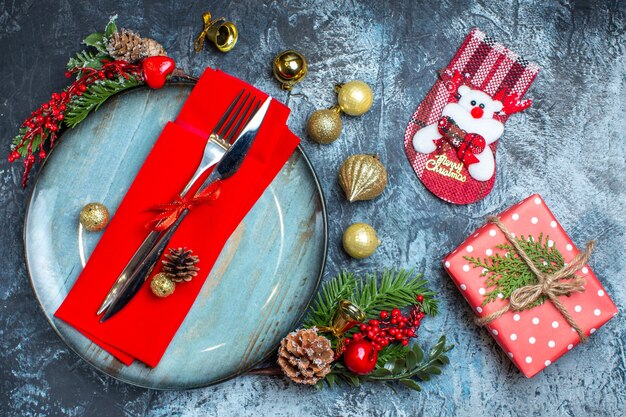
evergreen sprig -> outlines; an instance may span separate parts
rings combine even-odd
[[[483,268],[482,277],[487,276],[485,286],[490,289],[485,295],[482,306],[500,297],[507,299],[518,288],[538,283],[536,275],[532,272],[524,260],[520,258],[515,248],[508,241],[495,247],[505,251],[504,256],[497,253],[486,258],[464,256],[464,258],[472,264],[474,268]],[[549,236],[544,237],[541,233],[537,240],[531,236],[527,238],[523,236],[515,239],[534,264],[542,273],[552,274],[564,267],[564,260],[561,254],[550,242]],[[541,296],[538,300],[526,308],[533,308],[545,302],[545,296]]]
[[[314,326],[319,327],[328,326],[339,301],[346,299],[351,301],[360,307],[366,314],[367,318],[378,318],[380,311],[406,307],[415,304],[416,296],[420,294],[425,298],[421,304],[423,312],[430,315],[436,315],[438,311],[437,301],[434,297],[435,293],[426,287],[427,281],[422,278],[422,274],[416,274],[411,270],[386,270],[381,274],[380,283],[377,274],[367,274],[364,279],[358,279],[350,272],[343,272],[323,285],[315,301],[305,322],[305,326],[309,328]]]
[[[412,271],[400,270],[385,270],[379,278],[376,274],[367,274],[363,279],[348,272],[343,272],[323,285],[316,298],[305,321],[305,327],[327,328],[340,301],[349,300],[359,306],[364,312],[367,320],[378,319],[381,311],[415,305],[417,295],[422,295],[421,310],[427,315],[437,315],[438,306],[435,293],[426,287],[427,281],[422,278],[422,274],[416,274]],[[345,383],[352,386],[359,386],[361,382],[369,380],[387,382],[397,381],[415,390],[421,390],[417,380],[426,381],[433,375],[441,374],[440,366],[447,364],[449,360],[445,353],[454,347],[446,345],[445,336],[442,336],[426,358],[419,345],[405,346],[398,344],[391,344],[382,348],[378,354],[376,367],[372,373],[363,376],[352,373],[339,360],[333,363],[329,374],[317,383],[318,388]],[[330,340],[333,347],[337,346],[338,340],[333,334],[325,332],[325,336]],[[356,326],[344,336],[350,337],[356,330]]]
[[[82,43],[95,49],[95,51],[89,50],[83,50],[78,52],[75,56],[70,58],[67,64],[67,69],[72,70],[76,68],[90,68],[99,69],[102,65],[102,60],[111,59],[106,47],[111,35],[117,32],[117,27],[115,22],[118,16],[116,15],[111,17],[103,32],[92,33],[85,38]],[[80,78],[80,73],[77,73],[77,78]]]
[[[379,356],[375,370],[366,375],[357,375],[351,372],[342,363],[334,363],[330,373],[322,380],[318,381],[316,387],[323,388],[325,384],[332,387],[343,382],[354,387],[359,387],[363,381],[392,382],[397,381],[411,389],[421,392],[421,387],[417,381],[429,381],[432,376],[441,374],[441,367],[449,364],[449,359],[446,353],[452,349],[454,345],[447,345],[445,336],[441,336],[437,342],[431,349],[426,358],[419,344],[414,344],[410,347],[394,346],[383,350]]]
[[[353,292],[356,287],[357,280],[352,273],[346,272],[342,272],[336,277],[323,284],[321,289],[318,293],[316,298],[311,307],[308,315],[305,321],[305,327],[309,328],[314,327],[323,327],[328,326],[330,322],[335,309],[340,301],[346,299],[350,299]]]
[[[80,96],[76,96],[69,102],[65,117],[65,123],[68,127],[73,128],[86,118],[90,112],[96,110],[108,99],[112,96],[126,90],[143,84],[143,81],[137,77],[129,74],[127,78],[119,76],[113,79],[106,79],[98,81],[88,87],[86,91]]]
[[[422,278],[423,274],[415,274],[412,270],[408,271],[402,270],[398,271],[388,270],[383,272],[379,283],[376,274],[366,275],[365,279],[358,282],[354,298],[352,300],[364,310],[369,318],[378,318],[379,313],[383,310],[391,310],[394,308],[401,308],[415,304],[416,295],[420,294],[425,298],[421,304],[422,310],[427,314],[432,315],[436,315],[438,311],[437,301],[434,297],[435,293],[426,287],[427,281]]]

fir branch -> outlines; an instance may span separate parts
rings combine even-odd
[[[328,326],[337,305],[342,300],[349,299],[356,286],[356,278],[350,272],[343,272],[322,285],[321,289],[318,293],[316,298],[305,321],[305,328],[318,327],[323,327]]]
[[[536,276],[519,256],[515,248],[508,242],[495,247],[505,251],[504,257],[498,253],[482,259],[467,256],[463,257],[476,268],[484,268],[481,277],[486,277],[485,286],[490,289],[485,295],[482,306],[497,299],[500,294],[504,299],[508,299],[515,290],[521,287],[536,284],[538,281]],[[560,252],[553,246],[548,245],[549,235],[545,239],[541,233],[536,241],[532,236],[526,238],[522,236],[516,240],[520,246],[530,258],[534,264],[542,273],[552,274],[564,267],[564,260]],[[547,297],[541,296],[538,300],[526,308],[533,308],[543,303]]]
[[[73,128],[81,122],[91,111],[96,110],[110,97],[125,90],[141,85],[144,82],[136,76],[128,75],[128,79],[121,76],[113,79],[108,79],[97,81],[89,86],[85,92],[80,96],[76,96],[69,102],[65,118],[65,123],[68,127]]]
[[[75,56],[70,58],[66,66],[68,71],[77,68],[87,68],[100,69],[102,66],[102,60],[110,60],[111,58],[108,54],[102,53],[99,51],[95,52],[83,50],[78,52]],[[79,78],[81,74],[77,72],[77,78]]]
[[[102,60],[111,60],[112,58],[109,54],[106,47],[110,37],[118,30],[115,22],[118,16],[116,15],[110,17],[103,33],[92,33],[85,38],[82,43],[88,46],[95,48],[96,52],[86,50],[80,51],[73,57],[70,58],[67,64],[67,69],[70,70],[77,68],[90,68],[99,69],[102,65]],[[80,73],[78,73],[76,78],[80,77]]]
[[[367,275],[365,279],[358,284],[353,301],[363,309],[369,318],[378,318],[379,313],[383,310],[391,310],[395,308],[402,308],[416,303],[416,296],[420,294],[423,295],[422,310],[427,314],[432,315],[436,315],[438,311],[437,301],[434,297],[435,293],[426,287],[427,281],[422,279],[422,274],[414,274],[412,270],[408,271],[402,270],[397,271],[391,270],[383,271],[379,284],[376,274]]]

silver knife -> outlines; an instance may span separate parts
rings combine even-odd
[[[156,244],[124,283],[99,322],[104,322],[125,307],[139,290],[159,259],[174,233],[186,216],[189,210],[186,209],[172,226],[161,236]],[[213,171],[196,192],[196,196],[216,181],[225,179],[230,177],[238,171],[246,156],[256,136],[269,107],[272,97],[268,97],[263,104],[243,130],[236,141],[226,152]]]
[[[208,138],[204,149],[202,159],[195,173],[184,189],[180,194],[180,198],[184,198],[187,193],[196,182],[199,177],[210,168],[214,166],[219,162],[230,145],[222,136],[226,137],[231,134],[230,127],[237,117],[232,118],[232,115],[242,110],[250,95],[249,93],[242,99],[245,89],[242,89],[224,113],[222,117],[217,123]],[[161,235],[161,232],[151,231],[141,244],[128,262],[107,294],[96,314],[100,315],[108,308],[117,295],[124,283],[138,266],[141,260],[150,249],[154,246]],[[233,132],[238,132],[245,117],[240,117],[232,131]],[[255,100],[253,98],[243,113],[245,116]],[[256,104],[252,113],[253,114],[260,105]]]

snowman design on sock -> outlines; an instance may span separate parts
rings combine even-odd
[[[443,140],[447,140],[457,151],[457,155],[467,168],[471,177],[478,181],[487,181],[493,176],[495,169],[494,155],[489,146],[500,138],[504,131],[504,124],[492,117],[503,110],[503,103],[480,90],[472,89],[466,85],[460,85],[457,90],[460,97],[458,102],[448,103],[444,108],[438,123],[429,125],[417,131],[413,138],[413,146],[416,151],[425,154],[433,153]]]

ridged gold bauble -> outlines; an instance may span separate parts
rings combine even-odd
[[[339,181],[341,186],[345,193],[347,199],[351,202],[362,200],[370,200],[382,194],[387,184],[387,173],[384,166],[377,157],[370,155],[364,155],[358,154],[349,157],[344,161],[339,170]]]
[[[109,222],[110,216],[108,209],[102,203],[90,203],[85,205],[81,211],[79,217],[80,222],[85,229],[92,232],[99,231],[105,228]]]
[[[150,287],[152,292],[157,296],[161,298],[165,298],[174,293],[176,284],[171,280],[169,275],[165,273],[157,273],[152,279],[150,283]]]
[[[343,112],[351,116],[359,116],[367,112],[372,107],[373,101],[373,94],[369,84],[359,80],[354,80],[337,87],[338,93],[338,100],[339,106]]]
[[[293,50],[288,50],[280,53],[276,56],[273,62],[273,73],[277,80],[281,82],[283,90],[290,90],[297,83],[303,80],[308,71],[308,66],[306,58],[298,52]]]
[[[343,246],[345,251],[352,257],[357,259],[361,259],[369,257],[374,253],[381,242],[376,233],[375,229],[371,226],[365,223],[355,223],[348,227],[343,234]]]
[[[342,128],[342,121],[338,109],[325,109],[315,111],[310,117],[307,122],[307,132],[311,139],[321,144],[328,144],[336,140],[340,136]]]

